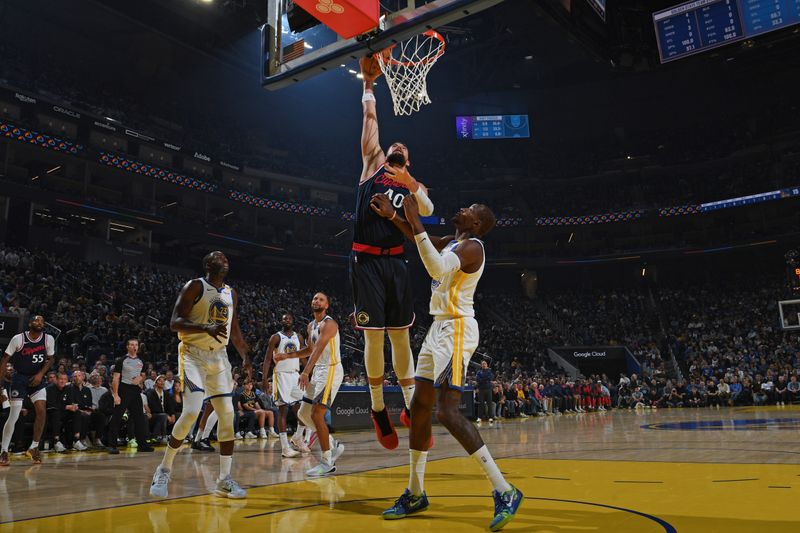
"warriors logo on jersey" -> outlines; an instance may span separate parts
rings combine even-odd
[[[219,299],[214,299],[209,306],[209,312],[208,314],[210,322],[217,324],[227,324],[229,316],[229,305]]]

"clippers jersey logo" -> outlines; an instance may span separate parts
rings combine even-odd
[[[211,302],[208,315],[211,323],[222,325],[227,324],[229,315],[229,308],[227,304],[221,300],[216,299]]]

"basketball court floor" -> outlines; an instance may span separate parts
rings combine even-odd
[[[750,408],[593,413],[484,424],[480,430],[507,478],[524,492],[527,499],[506,531],[547,532],[674,532],[707,532],[798,531],[800,522],[797,504],[800,491],[800,407]],[[378,515],[403,492],[407,482],[407,439],[401,438],[400,448],[391,452],[381,449],[369,431],[338,434],[347,447],[334,477],[305,481],[303,471],[316,463],[316,458],[282,459],[277,440],[244,441],[237,445],[234,467],[235,476],[249,491],[248,500],[223,500],[208,493],[217,473],[217,455],[183,451],[176,461],[168,501],[154,501],[148,496],[149,483],[161,453],[111,456],[104,453],[47,454],[43,466],[33,466],[21,456],[0,472],[0,532],[79,532],[94,531],[179,533],[188,531],[229,532],[246,530],[277,532],[310,531],[486,531],[493,509],[488,480],[443,428],[435,427],[436,444],[430,455],[425,486],[432,505],[427,512],[397,522],[382,521]]]

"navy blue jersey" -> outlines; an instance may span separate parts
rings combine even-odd
[[[409,192],[408,187],[391,179],[385,175],[385,170],[382,165],[371,177],[360,184],[358,190],[356,206],[356,214],[354,234],[354,243],[383,248],[391,248],[404,245],[404,235],[393,223],[381,217],[372,210],[370,206],[371,197],[375,194],[386,194],[395,208],[402,211],[402,201]]]
[[[52,336],[42,333],[37,340],[31,340],[27,332],[13,336],[5,352],[11,356],[11,362],[16,373],[31,376],[39,372],[46,362],[48,357],[54,354],[54,340]]]

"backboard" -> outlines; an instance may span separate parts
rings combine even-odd
[[[262,85],[271,90],[285,87],[330,70],[341,68],[367,54],[378,51],[431,29],[435,29],[498,4],[504,0],[380,0],[381,19],[378,28],[352,39],[339,38],[333,31],[321,24],[302,31],[292,31],[289,22],[289,13],[298,8],[289,0],[268,0],[267,21],[262,28]]]

